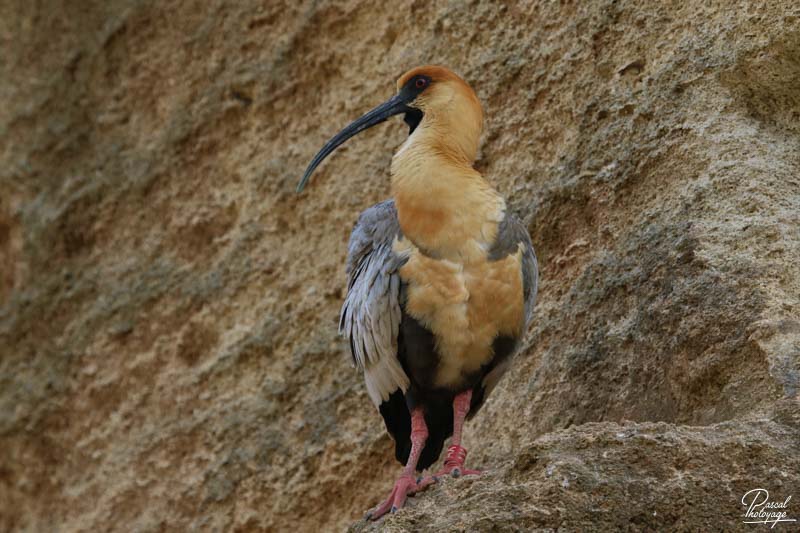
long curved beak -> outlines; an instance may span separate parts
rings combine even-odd
[[[399,94],[394,96],[387,101],[368,112],[343,129],[327,142],[311,161],[297,187],[297,194],[302,191],[311,175],[317,167],[327,156],[348,139],[369,128],[383,122],[392,116],[414,110],[407,105],[406,99],[403,95]]]

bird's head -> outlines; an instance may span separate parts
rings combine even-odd
[[[456,74],[444,67],[429,65],[415,68],[405,73],[397,80],[397,93],[389,99],[350,124],[328,141],[312,160],[297,187],[297,192],[301,192],[315,169],[329,154],[351,137],[396,115],[402,114],[410,129],[408,134],[432,145],[438,150],[456,159],[470,163],[474,160],[482,127],[482,110],[479,100],[470,86]]]

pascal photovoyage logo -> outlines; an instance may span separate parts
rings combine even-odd
[[[746,509],[744,516],[744,523],[751,524],[771,524],[771,529],[780,523],[796,523],[797,519],[788,517],[788,509],[792,496],[788,496],[782,501],[771,501],[769,493],[766,489],[756,488],[745,493],[741,502]]]

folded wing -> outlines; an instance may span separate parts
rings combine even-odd
[[[392,245],[400,230],[394,201],[385,201],[369,208],[361,214],[351,234],[347,260],[348,291],[341,311],[339,332],[349,340],[354,364],[363,371],[369,396],[373,402],[378,407],[398,391],[403,393],[408,389],[409,380],[397,357],[399,327],[401,319],[399,269],[406,259],[393,252]]]

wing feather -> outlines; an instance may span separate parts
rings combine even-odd
[[[526,331],[532,320],[534,307],[538,289],[538,266],[534,248],[526,227],[515,215],[507,212],[500,224],[495,242],[489,252],[489,260],[499,260],[522,249],[522,265],[524,310]]]
[[[398,271],[405,261],[392,250],[394,239],[401,234],[393,201],[386,201],[371,207],[361,214],[351,234],[347,261],[348,291],[341,311],[339,333],[349,339],[354,366],[363,371],[369,395],[376,407],[389,399],[390,395],[399,389],[405,392],[409,385],[409,380],[397,357],[398,338],[401,312],[399,300],[400,282]]]
[[[534,249],[526,227],[515,215],[507,212],[500,224],[495,242],[490,250],[489,255],[489,260],[499,260],[521,250],[522,254],[521,263],[523,286],[524,320],[523,336],[532,322],[534,309],[538,288],[538,265]],[[511,353],[506,355],[503,360],[498,362],[484,378],[485,398],[489,395],[509,367],[509,361],[506,357],[510,357],[517,348],[518,342],[514,341]]]

